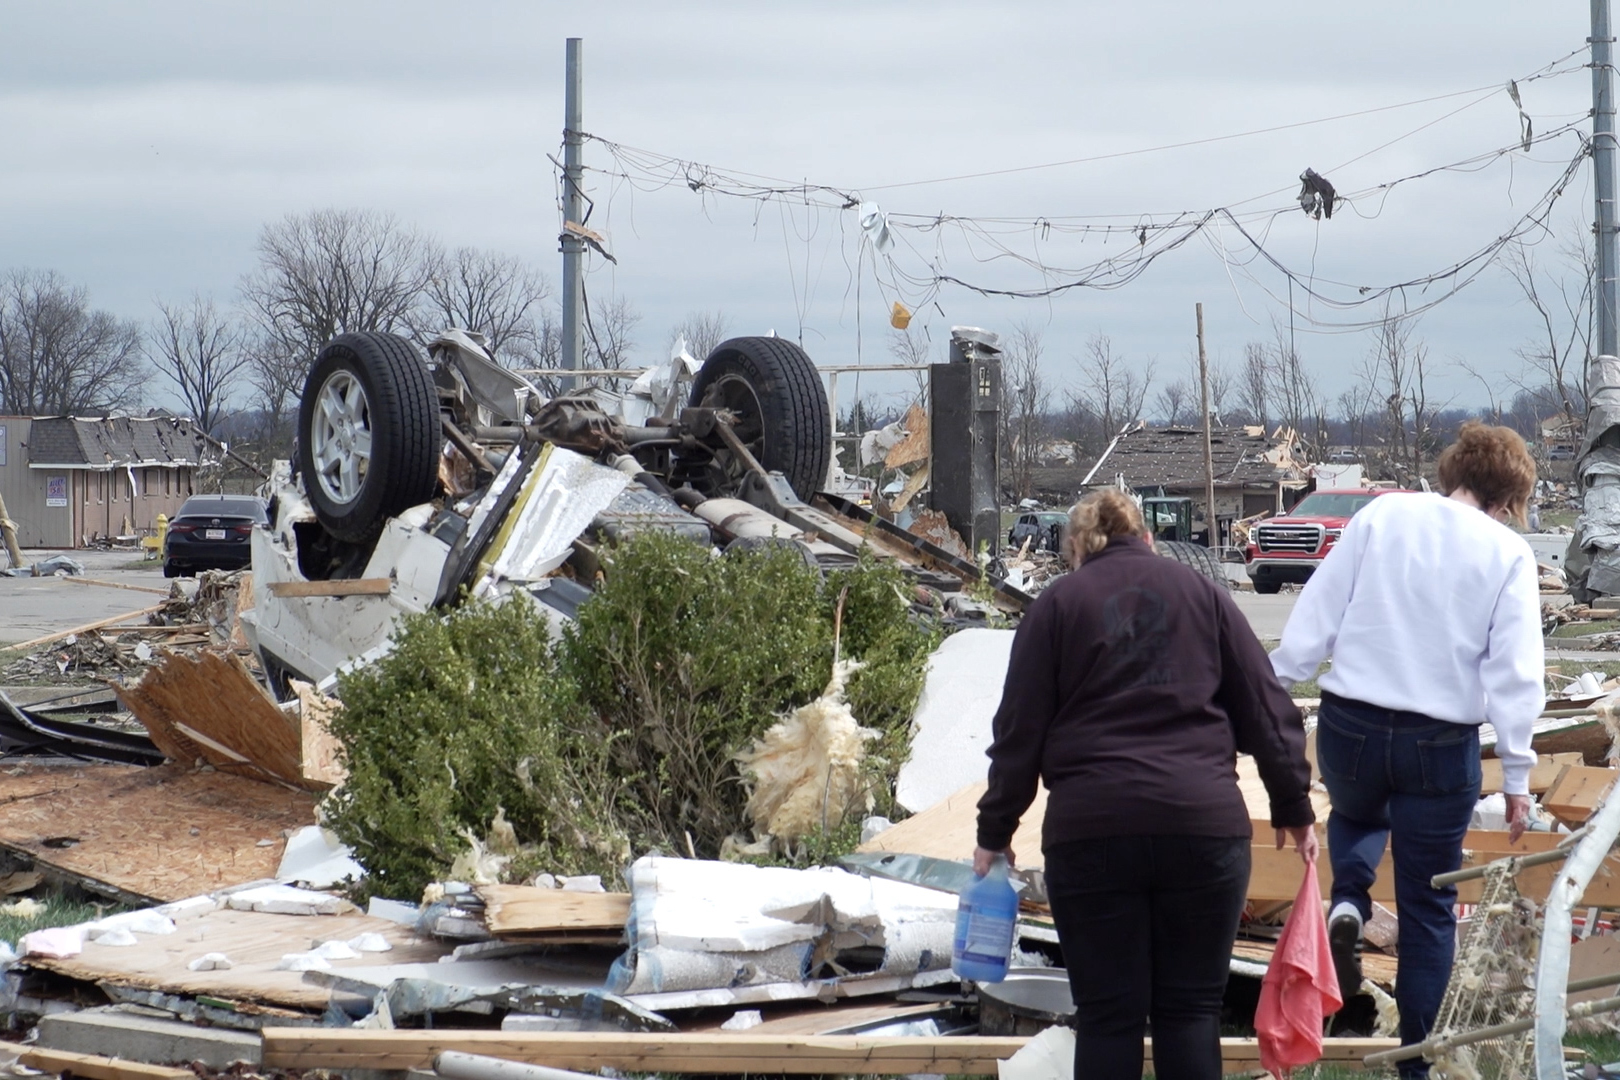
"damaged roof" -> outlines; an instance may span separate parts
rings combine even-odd
[[[1175,427],[1151,428],[1141,424],[1116,438],[1092,467],[1082,485],[1109,484],[1120,474],[1131,487],[1161,486],[1169,488],[1202,486],[1204,479],[1203,434],[1201,428]],[[1260,426],[1216,429],[1211,436],[1211,453],[1216,487],[1274,487],[1278,482],[1305,481],[1305,471],[1294,459],[1295,436],[1291,430],[1280,429],[1269,437]]]
[[[217,462],[217,454],[208,453],[214,444],[191,420],[177,417],[139,417],[119,416],[103,418],[43,417],[32,419],[28,441],[30,466],[100,469],[139,465],[198,466]]]

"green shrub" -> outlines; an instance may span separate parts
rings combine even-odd
[[[747,794],[733,758],[785,713],[813,700],[831,676],[835,614],[843,594],[842,650],[865,664],[847,687],[853,714],[881,736],[869,744],[865,767],[877,809],[891,813],[894,777],[909,751],[910,726],[926,659],[940,635],[912,618],[905,575],[868,559],[824,580],[792,550],[766,549],[721,557],[674,535],[653,533],[604,553],[605,577],[558,642],[549,639],[545,621],[529,602],[481,603],[402,620],[389,657],[339,680],[344,707],[332,722],[350,777],[325,805],[328,821],[371,873],[367,888],[385,896],[414,897],[468,847],[466,832],[483,837],[499,807],[524,847],[512,870],[597,873],[616,881],[633,856],[656,850],[715,858],[727,837],[748,831]],[[859,829],[846,820],[800,851],[820,861],[852,848]]]
[[[395,630],[395,650],[381,661],[340,678],[343,706],[331,722],[350,776],[324,807],[330,825],[369,870],[368,889],[382,895],[413,899],[468,846],[462,829],[482,836],[500,807],[521,841],[544,860],[575,873],[616,872],[628,850],[626,838],[610,824],[613,789],[604,769],[605,750],[567,679],[558,678],[544,619],[525,598],[499,605],[476,602],[447,613],[410,616]]]

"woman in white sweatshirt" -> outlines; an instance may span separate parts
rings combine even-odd
[[[1479,725],[1489,721],[1496,732],[1510,832],[1515,840],[1528,822],[1531,725],[1544,706],[1544,658],[1536,561],[1528,543],[1505,522],[1523,522],[1536,471],[1522,438],[1510,429],[1470,422],[1438,460],[1441,494],[1384,494],[1356,514],[1303,591],[1271,661],[1285,686],[1310,678],[1328,656],[1333,668],[1321,678],[1322,703],[1317,732],[1317,763],[1333,804],[1326,833],[1333,878],[1330,938],[1344,1000],[1360,991],[1360,928],[1372,914],[1369,892],[1387,841],[1392,841],[1396,899],[1401,925],[1396,996],[1403,1044],[1421,1042],[1431,1030],[1450,974],[1454,954],[1456,890],[1431,888],[1430,878],[1459,868],[1463,841],[1481,790]],[[1403,1074],[1426,1075],[1426,1063],[1403,1062]]]

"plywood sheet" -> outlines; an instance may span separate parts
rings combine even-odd
[[[274,876],[286,843],[282,832],[315,823],[315,795],[216,772],[193,771],[173,764],[155,768],[103,764],[68,767],[22,765],[0,770],[0,845],[29,856],[38,864],[104,884],[128,897],[167,902]]]
[[[170,653],[132,685],[115,687],[122,704],[146,727],[155,744],[173,761],[190,765],[202,760],[223,771],[320,790],[331,785],[305,779],[303,765],[303,733],[298,720],[279,709],[234,653],[200,650],[188,653]]]
[[[976,847],[977,803],[987,789],[987,782],[981,781],[967,786],[934,806],[895,825],[858,848],[858,852],[898,852],[955,860],[970,860]],[[1042,786],[1026,813],[1012,843],[1018,867],[1036,869],[1044,866],[1041,844],[1041,829],[1046,807],[1047,792]]]
[[[301,972],[274,970],[284,954],[306,951],[327,940],[348,940],[367,932],[379,933],[393,945],[391,952],[362,954],[355,959],[330,961],[333,969],[374,966],[379,963],[434,963],[449,950],[445,945],[417,937],[413,930],[393,922],[361,915],[301,916],[218,909],[176,916],[177,932],[167,935],[138,935],[139,945],[118,947],[87,943],[81,956],[63,960],[29,959],[29,965],[86,981],[107,983],[181,995],[206,995],[231,1000],[310,1010],[324,1010],[332,996],[330,988],[305,981]],[[225,953],[235,964],[230,970],[191,972],[187,966],[191,960],[210,952]]]

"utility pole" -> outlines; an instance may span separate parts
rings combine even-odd
[[[564,229],[559,239],[563,257],[560,367],[572,371],[582,367],[584,305],[582,280],[584,239],[569,226],[581,226],[583,170],[582,153],[582,38],[567,38],[566,43],[566,66],[563,192]],[[574,389],[574,378],[565,376],[561,383],[564,394]]]
[[[1620,242],[1617,238],[1615,167],[1616,150],[1613,51],[1614,40],[1610,16],[1610,0],[1591,0],[1591,63],[1593,83],[1593,142],[1596,260],[1595,300],[1597,309],[1598,341],[1597,354],[1604,356],[1620,356],[1620,339],[1617,335],[1616,273],[1620,258]]]
[[[1212,456],[1212,422],[1209,399],[1208,370],[1206,354],[1202,302],[1195,305],[1202,416],[1203,420],[1203,445],[1206,503],[1206,546],[1212,549],[1219,546],[1219,533],[1215,505],[1214,478]]]
[[[1620,414],[1620,354],[1616,318],[1617,224],[1615,159],[1616,149],[1612,25],[1609,0],[1590,0],[1593,134],[1591,144],[1593,161],[1595,266],[1592,286],[1597,338],[1585,362],[1586,429],[1582,454],[1576,463],[1576,477],[1584,506],[1568,551],[1571,591],[1582,601],[1605,595],[1620,595],[1620,553],[1597,546],[1588,539],[1617,525],[1615,487],[1620,481],[1612,472],[1616,452],[1606,444]],[[1538,1075],[1550,1075],[1552,1051],[1542,1052],[1538,1044]]]

